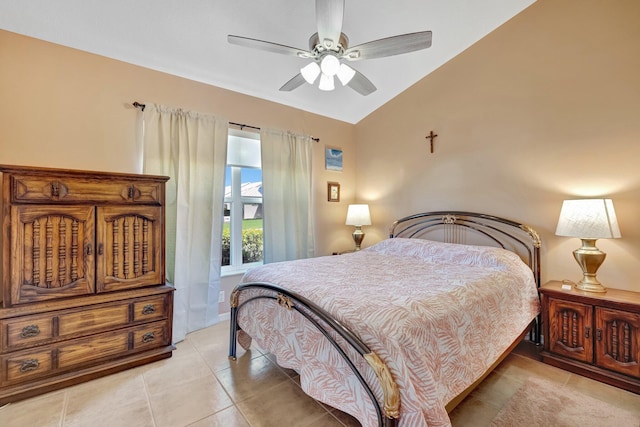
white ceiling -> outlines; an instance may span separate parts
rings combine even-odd
[[[531,4],[536,0],[345,0],[343,31],[348,37],[350,46],[405,33],[429,30],[433,32],[432,48],[397,56],[353,62],[351,66],[362,73],[377,86],[377,91],[365,97],[337,82],[335,91],[325,93],[314,86],[306,84],[291,92],[279,92],[279,88],[299,71],[308,60],[231,45],[227,41],[228,34],[260,39],[298,48],[308,49],[308,39],[316,30],[314,0],[0,0],[0,29],[29,36],[265,99],[350,123],[355,123],[464,50]]]

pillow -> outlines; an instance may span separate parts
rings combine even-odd
[[[502,267],[515,263],[523,263],[518,255],[512,252],[501,248],[485,246],[479,246],[440,242],[421,239],[395,238],[389,238],[363,250],[392,256],[409,257],[417,258],[432,263],[452,264],[461,265],[473,265],[489,267]]]

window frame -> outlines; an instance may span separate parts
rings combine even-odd
[[[230,258],[229,265],[225,265],[221,266],[221,275],[224,276],[244,273],[249,269],[256,266],[262,265],[264,261],[259,261],[247,263],[243,263],[243,248],[242,231],[244,216],[244,204],[263,204],[263,197],[242,196],[241,192],[242,182],[242,169],[262,169],[257,167],[247,166],[230,165],[227,161],[225,168],[229,168],[230,172],[230,179],[231,193],[230,197],[224,197],[224,204],[229,206],[230,242]],[[229,130],[229,137],[237,136],[258,141],[260,143],[260,138],[254,134]],[[228,144],[233,143],[230,137]]]

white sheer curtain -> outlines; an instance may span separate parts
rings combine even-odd
[[[272,129],[261,129],[262,168],[264,217],[263,222],[264,263],[306,258],[314,256],[314,239],[312,221],[311,196],[311,159],[313,141],[311,137]]]
[[[143,114],[144,125],[143,138],[143,173],[169,176],[166,194],[166,265],[167,281],[175,285],[173,329],[174,342],[182,341],[187,333],[218,322],[218,299],[220,287],[221,246],[228,123],[216,117],[153,104],[146,104]]]

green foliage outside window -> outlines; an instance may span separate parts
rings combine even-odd
[[[263,232],[261,228],[249,228],[245,229],[243,226],[242,235],[242,245],[243,263],[249,263],[261,261],[263,260]],[[228,227],[224,227],[222,237],[222,265],[230,265],[230,231]]]

